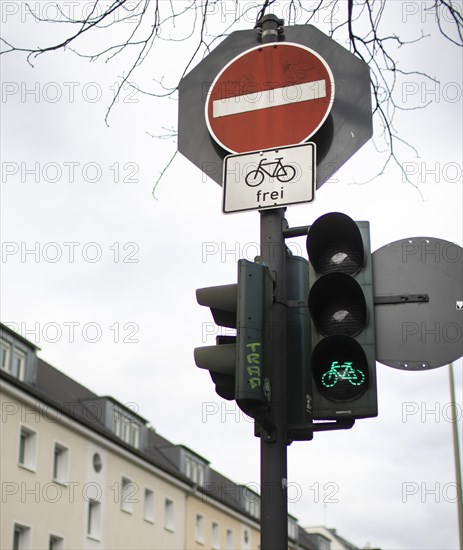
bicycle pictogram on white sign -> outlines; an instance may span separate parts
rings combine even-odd
[[[282,164],[283,157],[279,157],[274,160],[266,162],[268,158],[262,158],[259,163],[256,169],[247,173],[245,177],[245,183],[250,187],[256,187],[262,184],[266,175],[270,178],[276,178],[279,182],[284,183],[291,182],[296,176],[296,168],[290,164]],[[274,167],[271,171],[267,168]]]

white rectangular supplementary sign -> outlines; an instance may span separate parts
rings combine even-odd
[[[322,98],[326,96],[326,84],[325,79],[289,86],[259,91],[253,93],[240,95],[213,101],[213,117],[216,118],[226,116],[295,103]]]
[[[282,207],[294,204],[310,202],[314,200],[316,165],[316,147],[314,143],[302,144],[254,152],[229,155],[224,159],[223,178],[223,213],[229,213],[250,210],[257,210]]]

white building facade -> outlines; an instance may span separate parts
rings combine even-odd
[[[260,497],[248,488],[234,483],[211,468],[208,461],[187,447],[173,444],[149,427],[146,420],[111,397],[97,395],[40,359],[35,346],[5,326],[0,324],[0,404],[1,452],[0,473],[2,492],[0,528],[0,547],[5,550],[46,549],[188,549],[257,550],[259,546]],[[288,516],[290,549],[318,550],[301,531],[296,519]]]
[[[2,380],[1,397],[2,458],[1,464],[2,502],[1,527],[1,548],[47,548],[51,549],[72,548],[99,549],[116,548],[183,548],[185,544],[185,496],[190,487],[118,445]]]

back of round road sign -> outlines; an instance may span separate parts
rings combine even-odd
[[[373,253],[373,265],[375,305],[376,347],[376,360],[388,366],[405,370],[425,370],[447,365],[463,356],[463,249],[457,244],[441,239],[430,237],[414,237],[389,243]]]

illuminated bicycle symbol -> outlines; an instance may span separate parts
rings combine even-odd
[[[365,380],[365,375],[361,370],[352,368],[352,362],[346,362],[341,365],[335,360],[331,365],[330,369],[324,373],[321,379],[322,384],[326,387],[332,387],[336,385],[339,380],[347,380],[351,385],[358,386],[363,384]]]
[[[266,174],[271,178],[276,178],[279,182],[284,183],[292,181],[296,175],[296,169],[292,166],[288,164],[284,165],[282,162],[283,157],[275,158],[275,161],[265,162],[268,158],[262,158],[259,163],[256,169],[249,172],[245,177],[245,183],[251,187],[256,187],[262,184]],[[272,170],[266,169],[272,167],[274,168]]]

